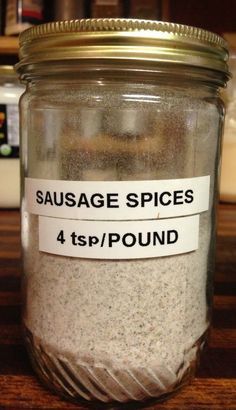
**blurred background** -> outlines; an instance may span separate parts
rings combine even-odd
[[[0,36],[16,36],[26,28],[32,25],[50,21],[86,18],[103,18],[116,17],[135,18],[170,21],[195,26],[222,34],[226,32],[232,32],[236,31],[236,0],[125,0],[53,0],[49,1],[45,0],[0,0]],[[0,47],[1,61],[4,63],[17,61],[17,55],[12,54],[9,42],[9,49],[5,48],[6,44],[1,43],[5,38],[1,38]],[[6,54],[3,59],[4,49]],[[9,55],[13,55],[11,61]],[[9,58],[7,61],[6,56],[7,54]]]
[[[227,108],[224,137],[222,174],[221,181],[221,201],[236,202],[236,75],[236,10],[236,0],[104,0],[0,0],[0,207],[19,207],[19,140],[17,104],[23,89],[19,84],[12,66],[18,61],[18,35],[25,29],[33,25],[52,21],[85,18],[137,18],[154,20],[169,21],[198,27],[218,33],[226,38],[230,46],[230,68],[233,76],[226,91],[223,95]],[[9,185],[13,189],[10,197]]]

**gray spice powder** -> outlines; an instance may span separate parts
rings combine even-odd
[[[208,247],[210,239],[210,221],[205,214],[201,215],[199,246],[197,251],[175,256],[150,259],[117,261],[89,260],[56,256],[38,251],[38,216],[24,214],[24,218],[29,218],[32,230],[25,266],[27,274],[27,302],[25,316],[25,324],[37,340],[49,350],[65,358],[72,357],[74,363],[106,368],[145,368],[154,367],[164,374],[166,369],[170,369],[169,377],[177,372],[180,367],[186,368],[195,352],[194,344],[208,328],[206,292]],[[172,379],[168,381],[171,385],[176,381]]]
[[[158,98],[152,102],[138,101],[135,118],[139,118],[138,129],[141,123],[145,124],[142,138],[116,136],[115,123],[120,128],[120,108],[125,111],[134,107],[133,101],[121,100],[122,90],[97,89],[93,86],[72,90],[66,94],[52,94],[51,101],[52,107],[57,106],[57,110],[50,110],[50,124],[57,124],[57,128],[48,126],[46,114],[39,122],[39,115],[44,115],[44,111],[35,112],[36,121],[32,123],[35,138],[29,138],[29,176],[33,178],[83,180],[108,180],[167,179],[211,175],[210,210],[200,215],[199,247],[197,251],[169,257],[133,260],[93,260],[56,256],[38,251],[38,217],[23,211],[23,237],[25,252],[25,279],[27,288],[24,321],[34,338],[35,344],[39,344],[58,358],[77,365],[91,366],[97,369],[143,369],[153,369],[165,383],[164,392],[178,381],[196,357],[196,344],[208,327],[208,303],[207,299],[208,267],[208,256],[212,230],[212,209],[214,182],[214,171],[217,146],[211,142],[217,140],[219,124],[219,111],[210,100],[200,98],[196,89],[186,95],[171,89],[167,90],[157,87]],[[53,146],[54,159],[45,158],[45,149],[50,141],[49,135],[53,135],[57,143]],[[127,134],[127,120],[121,123],[126,127],[122,132]],[[109,132],[104,140],[103,127]],[[87,128],[83,129],[85,115]],[[101,118],[107,118],[107,123],[103,121],[101,126]],[[42,123],[46,125],[43,133],[41,128]],[[61,112],[59,102],[63,102]],[[64,110],[66,102],[69,110]]]

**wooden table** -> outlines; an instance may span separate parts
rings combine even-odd
[[[164,403],[151,406],[152,410],[236,410],[236,205],[221,205],[219,211],[218,239],[214,307],[213,323],[208,352],[205,356],[196,378],[191,385],[184,388],[181,392]],[[50,392],[39,383],[32,370],[24,347],[22,343],[20,327],[20,240],[19,211],[0,211],[0,409],[64,409],[68,410],[75,409],[85,409],[85,407],[68,403]],[[123,406],[124,410],[128,406]]]

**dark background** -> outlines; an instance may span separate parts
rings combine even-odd
[[[37,23],[42,23],[52,21],[82,18],[107,18],[111,17],[116,18],[141,18],[166,21],[194,26],[215,32],[221,35],[226,32],[236,32],[236,0],[43,0],[43,19]],[[4,17],[6,14],[6,0],[0,0],[0,34],[4,36]],[[18,59],[17,54],[13,55],[0,53],[0,64],[15,64]]]

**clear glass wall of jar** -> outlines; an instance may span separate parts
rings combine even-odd
[[[214,257],[215,207],[220,140],[224,111],[218,92],[219,87],[225,83],[228,75],[225,61],[227,54],[224,42],[219,37],[199,30],[195,36],[191,28],[179,26],[179,33],[172,34],[173,26],[154,22],[150,33],[150,23],[125,21],[107,20],[83,22],[61,26],[62,41],[55,25],[49,25],[41,30],[37,28],[23,35],[21,41],[21,59],[18,69],[28,88],[21,101],[23,189],[22,206],[22,240],[24,255],[24,321],[26,340],[32,361],[37,372],[47,385],[68,398],[109,403],[161,399],[189,381],[194,373],[209,325]],[[68,42],[71,54],[69,60],[64,59],[60,47]],[[55,60],[49,66],[44,48],[53,50]],[[179,52],[178,60],[167,61],[173,51],[173,40]],[[186,61],[186,48],[195,55],[197,61]],[[38,35],[43,49],[30,48]],[[164,35],[169,30],[171,39],[162,40]],[[75,43],[78,47],[77,56],[73,55]],[[190,33],[183,40],[181,32]],[[168,48],[162,54],[163,44]],[[83,46],[87,47],[86,59]],[[212,59],[206,58],[210,51]]]

